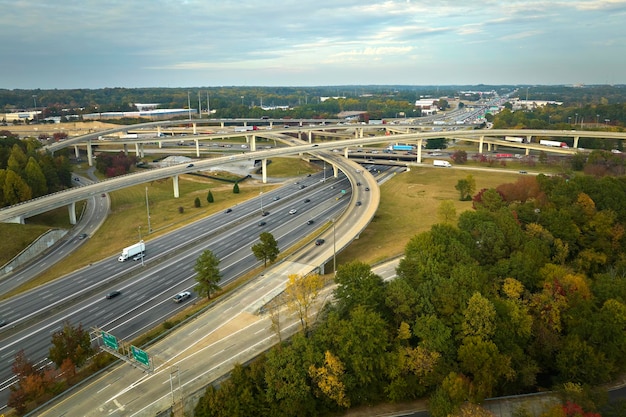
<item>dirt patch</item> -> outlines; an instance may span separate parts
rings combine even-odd
[[[119,127],[119,125],[99,122],[98,120],[93,122],[73,122],[48,124],[26,125],[11,125],[0,127],[0,130],[7,130],[13,133],[17,133],[21,136],[33,136],[37,137],[41,134],[45,134],[51,136],[55,133],[60,132],[64,132],[71,136],[76,136]]]

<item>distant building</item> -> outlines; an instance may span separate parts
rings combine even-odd
[[[154,109],[154,110],[123,112],[108,112],[84,114],[83,116],[83,120],[100,120],[109,119],[132,118],[145,118],[161,120],[182,116],[197,115],[197,109]]]
[[[12,123],[17,120],[23,123],[28,120],[29,121],[33,120],[38,117],[41,113],[41,111],[18,111],[20,112],[15,112],[0,114],[0,121],[4,121],[7,123]]]
[[[437,104],[438,100],[432,99],[421,99],[416,101],[414,105],[421,110],[422,115],[431,115],[436,113],[438,109]]]
[[[528,109],[535,109],[540,107],[544,107],[547,105],[562,105],[562,102],[543,100],[522,100],[518,98],[513,98],[508,101],[511,102],[513,111],[517,110]]]

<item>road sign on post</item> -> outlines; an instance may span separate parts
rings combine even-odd
[[[116,337],[104,331],[101,332],[103,340],[105,346],[113,350],[117,351],[119,347],[118,344]]]
[[[149,357],[148,353],[136,347],[131,345],[131,352],[134,359],[138,362],[147,367],[149,367],[150,366]]]

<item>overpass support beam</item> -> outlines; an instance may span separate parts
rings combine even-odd
[[[196,150],[196,155],[199,159],[200,156],[199,141],[198,139],[194,139]]]
[[[479,151],[478,149],[479,154],[482,154],[483,152],[483,148],[484,136],[480,136],[479,141]]]
[[[417,161],[415,161],[419,164],[422,163],[422,147],[423,139],[418,139],[417,144]]]
[[[527,135],[526,138],[526,143],[532,143],[532,137],[534,136],[530,135]]]
[[[265,184],[267,183],[267,159],[265,158],[261,160],[262,166],[262,183]]]
[[[220,123],[220,127],[223,128],[225,127],[225,124],[222,120]]]
[[[79,150],[78,145],[74,145],[74,147],[75,157],[78,158],[80,157],[80,153]]]
[[[70,224],[75,225],[77,222],[75,208],[75,202],[73,202],[68,205],[69,214]]]
[[[192,124],[193,130],[193,135],[197,135],[197,123],[193,122]]]
[[[256,145],[256,134],[255,136],[254,134],[249,137],[249,147],[250,151],[254,151],[253,152],[257,150]],[[247,139],[248,141],[248,138]]]
[[[338,167],[334,164],[332,165],[333,169],[333,175],[336,179],[338,176]]]
[[[174,175],[173,178],[174,196],[174,198],[179,198],[179,177],[178,175]]]
[[[308,142],[311,143],[312,143],[313,137],[313,133],[310,129],[307,133],[308,135]]]
[[[575,136],[574,139],[573,147],[576,148],[578,148],[579,136]]]
[[[93,166],[93,151],[92,147],[91,142],[89,139],[87,142],[87,152],[88,164],[89,166]]]

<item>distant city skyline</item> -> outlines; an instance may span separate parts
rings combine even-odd
[[[16,1],[0,0],[0,35],[3,41],[0,45],[0,89],[33,89],[254,86],[407,85],[598,84],[626,84],[623,62],[626,51],[626,0],[568,0],[554,1],[522,0],[467,2],[444,0],[435,2],[420,0],[317,0],[242,1],[154,0],[149,2],[113,0]]]

